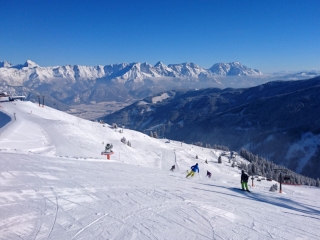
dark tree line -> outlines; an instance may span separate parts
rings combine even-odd
[[[158,140],[158,135],[156,131],[154,132],[150,131],[150,137],[157,138]]]
[[[214,144],[214,145],[209,144],[205,143],[207,144],[203,144],[203,142],[194,142],[190,144],[201,147],[205,146],[207,148],[216,149],[218,150],[229,151],[229,148],[225,146],[221,145]]]
[[[280,171],[275,171],[275,169],[282,169],[288,173],[282,173],[282,180],[284,183],[297,184],[320,187],[320,182],[319,177],[317,180],[312,178],[307,177],[294,172],[288,169],[283,166],[278,165],[263,158],[253,154],[245,149],[241,149],[239,155],[244,158],[250,162],[249,164],[241,163],[240,168],[248,172],[249,175],[258,175],[278,181],[280,176]]]
[[[209,144],[205,144],[206,148],[216,149],[218,150],[229,151],[229,148],[226,146],[214,144],[213,145]],[[202,142],[200,142],[201,144],[202,147]]]

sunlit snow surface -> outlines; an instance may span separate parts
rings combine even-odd
[[[3,126],[0,130],[0,239],[184,239],[320,239],[320,189],[301,186],[283,186],[283,194],[268,191],[273,182],[262,181],[251,188],[252,193],[245,193],[239,190],[240,184],[240,170],[231,167],[225,156],[221,165],[216,162],[219,151],[197,147],[179,142],[155,139],[141,133],[125,129],[121,134],[108,126],[80,119],[48,107],[43,108],[29,102],[1,103],[0,110],[10,116],[12,121],[4,125],[7,118],[0,117]],[[185,179],[185,171],[197,161],[200,166],[200,173],[191,178]],[[100,154],[106,143],[112,143],[114,152],[110,161]],[[178,166],[175,173],[168,171],[175,162],[175,153]],[[131,142],[131,147],[119,142],[123,136]],[[205,178],[207,169],[213,174],[211,179]],[[236,161],[244,161],[238,157]],[[207,158],[208,164],[203,163]]]

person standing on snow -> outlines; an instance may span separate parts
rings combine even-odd
[[[190,176],[191,174],[192,178],[197,170],[199,174],[199,170],[198,163],[197,163],[193,166],[191,166],[191,170],[189,174],[188,172],[188,176],[187,174],[186,178]]]
[[[175,169],[175,165],[173,165],[170,170],[170,171],[174,171]]]
[[[245,190],[249,192],[250,192],[248,188],[247,182],[248,184],[249,175],[242,170],[241,179],[242,191],[246,191]]]

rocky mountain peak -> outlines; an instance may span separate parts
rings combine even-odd
[[[34,62],[30,60],[27,60],[24,64],[23,66],[25,67],[32,68],[39,67],[39,65]]]
[[[217,63],[215,64],[209,69],[213,75],[221,75],[232,76],[251,75],[262,75],[262,73],[258,70],[246,67],[239,62],[231,62],[229,63]]]
[[[12,64],[6,61],[0,61],[0,69],[2,67],[7,68],[12,66]]]

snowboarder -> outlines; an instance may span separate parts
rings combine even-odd
[[[250,192],[248,188],[247,182],[248,184],[249,175],[247,173],[246,174],[244,170],[242,170],[241,179],[242,191],[246,191]]]
[[[211,171],[210,173],[207,169],[207,177],[210,178],[211,178]]]
[[[175,165],[173,165],[170,170],[171,171],[173,172],[175,169]]]
[[[196,165],[191,166],[191,170],[186,177],[186,178],[190,176],[192,176],[192,178],[197,170],[199,174],[199,170],[198,163],[194,164]]]

